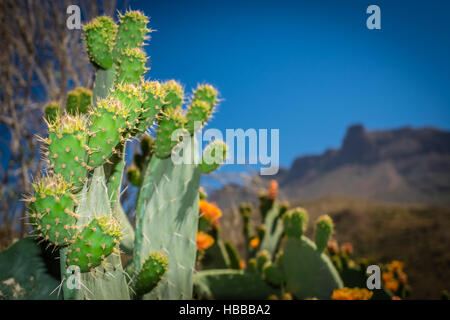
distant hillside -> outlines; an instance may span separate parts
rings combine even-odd
[[[262,179],[255,177],[253,183],[244,188],[236,186],[230,186],[211,196],[220,204],[230,208],[230,203],[243,201],[241,194],[245,194],[248,202],[256,199],[257,188],[265,185],[264,180],[274,178],[279,182],[281,197],[290,200],[303,200],[319,198],[326,196],[347,196],[401,203],[450,204],[450,132],[429,128],[415,129],[409,128],[381,131],[367,131],[362,125],[354,125],[348,129],[342,145],[340,149],[326,151],[321,155],[299,157],[293,163],[290,169],[283,169],[275,176]]]

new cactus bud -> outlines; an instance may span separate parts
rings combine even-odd
[[[116,145],[121,141],[122,134],[126,129],[126,123],[128,112],[120,102],[120,101],[110,97],[105,99],[100,100],[92,111],[91,118],[91,124],[89,128],[89,140],[88,144],[89,152],[89,166],[96,167],[101,165],[108,161],[112,154],[116,152]]]
[[[118,84],[123,83],[132,83],[136,84],[141,83],[142,77],[149,68],[146,68],[145,66],[148,59],[144,51],[138,48],[126,48],[123,53],[120,59],[120,63],[116,66],[117,74],[116,80]]]
[[[29,220],[32,225],[35,232],[39,237],[49,241],[56,246],[64,246],[71,243],[75,236],[77,230],[76,225],[77,220],[74,211],[74,202],[71,187],[60,174],[51,174],[33,183],[34,193],[30,206]]]
[[[56,118],[55,121],[48,123],[49,131],[49,137],[45,140],[48,144],[48,156],[50,164],[55,173],[60,173],[66,181],[73,183],[73,187],[81,187],[87,179],[87,168],[88,154],[86,150],[87,146],[86,121],[84,117],[79,115],[75,115],[64,114]]]
[[[200,187],[199,190],[199,199],[202,200],[206,200],[207,196],[207,194],[203,187]]]
[[[98,266],[111,254],[112,254],[122,235],[118,221],[111,217],[107,216],[104,216],[99,218],[95,218],[87,225],[83,228],[81,232],[77,235],[74,243],[70,245],[67,256],[66,264],[67,266],[74,265],[78,266],[81,272],[88,272]]]
[[[184,98],[184,89],[181,84],[174,80],[170,80],[162,84],[164,91],[165,89],[166,95],[165,102],[163,106],[163,111],[175,110],[176,109],[181,108]]]
[[[323,251],[327,246],[327,244],[333,232],[334,226],[332,219],[327,215],[321,215],[317,220],[316,225],[315,236],[315,240],[316,246],[319,251]]]
[[[162,159],[166,158],[170,156],[173,148],[178,144],[179,140],[175,139],[175,137],[172,141],[172,134],[176,131],[174,130],[182,129],[185,123],[185,119],[183,115],[177,110],[168,110],[164,116],[160,119],[159,127],[156,132],[156,137],[154,145],[154,150],[156,157]]]
[[[148,32],[152,30],[147,29],[147,24],[149,21],[148,17],[139,11],[128,11],[124,14],[119,16],[120,23],[117,34],[116,39],[116,43],[113,54],[115,60],[118,61],[121,57],[124,51],[128,48],[140,48],[144,45],[144,41]]]
[[[160,112],[165,99],[166,95],[165,91],[160,83],[156,81],[147,81],[142,84],[141,88],[143,92],[144,96],[144,101],[142,105],[142,112],[139,118],[139,122],[137,126],[139,133],[145,132],[153,123],[157,114]]]
[[[140,186],[141,176],[141,172],[139,168],[132,166],[134,167],[130,167],[127,171],[127,177],[129,182],[133,185],[138,187]]]
[[[98,17],[84,27],[85,41],[89,57],[91,62],[104,69],[108,69],[113,65],[112,52],[117,31],[117,26],[111,17],[103,16],[102,17]]]
[[[307,227],[308,221],[308,216],[307,211],[302,208],[298,207],[288,211],[283,215],[283,219],[285,234],[289,237],[300,238],[303,234]]]
[[[55,121],[58,116],[60,116],[61,112],[61,108],[58,102],[51,102],[47,104],[46,104],[44,108],[44,117],[47,122],[51,122]]]
[[[154,252],[146,259],[137,277],[136,286],[136,294],[140,296],[145,294],[151,291],[158,283],[162,278],[164,274],[167,270],[168,260],[166,256],[160,252]]]
[[[82,87],[78,87],[73,90],[68,92],[66,104],[66,112],[73,115],[87,113],[88,110],[91,104],[92,95],[92,91],[88,89]]]
[[[142,112],[142,105],[144,101],[144,97],[142,92],[139,88],[132,84],[118,84],[115,88],[111,90],[110,96],[120,101],[120,102],[124,107],[127,110],[128,116],[126,124],[129,132],[134,131],[139,121],[139,117]]]
[[[205,149],[203,153],[202,160],[200,167],[201,171],[206,174],[211,172],[215,170],[223,163],[227,156],[227,146],[224,141],[215,140],[208,145]]]

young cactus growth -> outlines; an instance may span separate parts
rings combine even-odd
[[[44,116],[45,120],[49,123],[55,121],[57,117],[61,115],[61,108],[58,102],[51,102],[47,104],[46,103],[44,110]]]
[[[116,81],[118,84],[125,83],[132,83],[137,84],[142,81],[142,76],[149,68],[145,67],[148,58],[143,50],[138,48],[126,48],[123,52],[121,57],[120,64],[116,66],[117,73],[117,77]]]
[[[142,112],[139,118],[139,123],[137,124],[137,128],[139,133],[143,133],[150,127],[151,127],[157,115],[161,110],[161,109],[166,97],[166,93],[161,84],[157,81],[146,81],[141,86],[144,96],[144,101],[142,105]]]
[[[113,153],[117,153],[116,146],[121,140],[122,134],[126,129],[126,121],[128,114],[128,110],[124,108],[120,101],[112,98],[107,98],[99,101],[96,106],[91,112],[91,125],[88,134],[90,136],[88,145],[89,149],[89,166],[95,167],[99,166],[108,161],[108,160]]]
[[[200,123],[202,127],[211,116],[214,110],[214,108],[217,102],[217,96],[218,94],[216,89],[210,85],[200,85],[194,92],[192,103],[188,109],[186,116],[187,120],[187,128],[191,135],[199,128],[195,127],[196,123]]]
[[[86,122],[84,117],[77,115],[75,116],[67,114],[57,117],[55,121],[48,123],[49,129],[49,137],[45,140],[48,144],[48,156],[51,166],[55,173],[61,174],[66,181],[73,183],[74,187],[81,187],[87,180],[87,163],[88,159],[87,146]]]
[[[227,146],[224,141],[215,140],[208,145],[203,152],[202,161],[200,165],[200,170],[206,174],[211,172],[215,170],[223,163],[227,156]]]
[[[115,61],[120,61],[124,51],[128,48],[141,48],[144,44],[144,40],[146,40],[146,34],[152,30],[147,29],[147,24],[150,20],[144,14],[139,11],[128,11],[124,14],[119,16],[120,23],[117,34],[116,39],[116,44],[114,48],[113,56]]]
[[[307,227],[308,221],[308,214],[303,208],[297,207],[297,208],[287,211],[283,216],[284,229],[285,233],[288,237],[299,238],[302,236]]]
[[[168,260],[166,256],[160,252],[154,252],[147,258],[142,267],[137,277],[136,286],[135,290],[137,295],[140,296],[150,292],[160,281],[167,270]]]
[[[102,264],[107,257],[112,254],[122,236],[119,223],[115,218],[104,216],[99,218],[95,218],[87,225],[83,229],[77,236],[75,241],[69,248],[67,252],[66,266],[75,265],[80,268],[80,272],[87,272]]]
[[[66,104],[66,112],[73,115],[82,114],[86,114],[91,104],[92,96],[92,91],[88,89],[82,87],[78,87],[73,90],[68,92]]]
[[[162,86],[166,93],[165,103],[163,106],[163,111],[167,112],[167,111],[181,108],[184,98],[184,89],[181,84],[174,80],[170,80],[162,84]]]
[[[317,219],[316,226],[315,237],[315,241],[317,248],[319,251],[323,251],[327,246],[327,244],[333,232],[334,226],[332,219],[327,215],[322,215]]]
[[[103,16],[102,17],[98,17],[84,27],[85,41],[89,57],[92,63],[104,69],[108,69],[113,65],[112,50],[114,46],[117,30],[117,26],[111,17]]]
[[[172,134],[176,131],[174,130],[182,129],[185,123],[185,118],[182,113],[177,110],[173,110],[169,109],[166,113],[161,119],[158,130],[156,132],[156,137],[154,145],[154,150],[156,157],[162,159],[166,158],[170,156],[173,148],[180,142],[176,139],[172,140]]]
[[[144,97],[142,91],[133,84],[118,84],[115,88],[111,90],[110,96],[115,99],[119,100],[123,106],[126,111],[127,109],[128,117],[126,123],[127,128],[126,135],[129,136],[129,133],[135,130],[137,125],[139,121],[139,117],[143,111],[142,106],[144,101]]]
[[[30,199],[31,203],[30,208],[29,219],[36,234],[41,238],[49,241],[56,246],[64,246],[69,244],[74,240],[77,229],[76,224],[76,215],[74,212],[74,197],[71,193],[71,186],[65,181],[61,175],[55,174],[51,174],[40,179],[33,184],[34,192],[34,197]]]

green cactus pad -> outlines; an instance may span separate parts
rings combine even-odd
[[[55,121],[49,124],[49,137],[46,141],[48,145],[48,156],[51,166],[55,173],[60,173],[66,181],[73,183],[74,187],[81,187],[87,180],[87,165],[88,157],[86,141],[87,142],[86,126],[84,118],[80,116],[75,116],[64,114],[56,119]]]
[[[332,219],[327,215],[322,215],[317,219],[316,226],[315,237],[315,241],[317,248],[319,251],[323,251],[327,246],[327,244],[333,232],[334,226]]]
[[[187,111],[186,115],[187,123],[187,128],[190,134],[194,134],[194,132],[198,130],[205,124],[208,119],[210,115],[211,111],[210,105],[206,102],[198,100],[193,100]]]
[[[280,240],[282,236],[284,228],[280,216],[282,212],[280,204],[276,201],[269,199],[264,196],[264,200],[267,204],[271,204],[271,207],[267,207],[268,211],[263,216],[264,225],[262,225],[263,229],[257,230],[259,238],[261,239],[260,250],[267,250],[270,254],[274,255],[279,246]]]
[[[270,284],[275,286],[279,286],[283,284],[285,279],[284,280],[284,276],[282,272],[278,267],[273,264],[269,262],[267,262],[263,267],[262,272],[266,281]]]
[[[256,258],[257,270],[260,272],[264,271],[263,270],[263,268],[266,263],[271,261],[271,257],[270,253],[266,250],[262,250],[257,253]]]
[[[224,243],[226,252],[229,259],[230,267],[233,269],[237,269],[237,270],[241,269],[240,263],[240,259],[239,254],[235,246],[231,243],[227,241],[227,242]]]
[[[137,126],[139,133],[145,132],[153,123],[157,114],[160,112],[166,96],[166,94],[162,86],[159,82],[155,81],[147,81],[142,84],[141,88],[143,92],[144,96],[144,102],[142,105],[142,112],[139,118],[139,122]]]
[[[122,55],[124,51],[128,48],[140,48],[144,45],[144,41],[148,32],[152,30],[147,29],[147,24],[149,21],[148,17],[139,11],[127,11],[124,15],[120,14],[119,17],[120,23],[117,34],[116,39],[116,43],[113,54],[115,60],[118,61]]]
[[[81,272],[87,272],[98,266],[111,254],[112,254],[122,235],[119,224],[115,218],[106,216],[95,218],[87,225],[83,229],[77,236],[75,241],[69,248],[67,252],[66,266],[74,265],[78,266]]]
[[[103,69],[107,69],[111,67],[113,63],[112,54],[112,50],[114,46],[114,41],[117,31],[117,26],[111,17],[103,16],[102,17],[98,17],[84,27],[85,41],[89,57],[91,61]]]
[[[47,122],[50,123],[56,120],[57,117],[60,116],[61,112],[61,108],[58,102],[51,102],[47,104],[46,104],[44,108],[44,117]]]
[[[182,106],[184,98],[184,89],[182,85],[178,82],[174,80],[170,80],[162,84],[162,86],[166,93],[165,104],[163,105],[163,109],[164,111],[173,110],[180,108]]]
[[[154,150],[156,157],[162,159],[166,158],[170,156],[173,148],[178,144],[178,141],[172,141],[172,133],[178,129],[182,129],[185,123],[185,118],[181,113],[176,111],[168,110],[164,116],[162,116],[159,126],[156,132],[156,137],[154,145]]]
[[[70,185],[65,181],[61,175],[51,174],[40,179],[33,184],[34,192],[34,196],[31,200],[29,218],[35,232],[39,237],[49,241],[56,246],[62,246],[70,244],[74,240],[77,231],[76,222],[77,220],[74,211],[74,197],[71,193]]]
[[[117,144],[121,141],[122,134],[126,129],[126,121],[128,112],[118,100],[109,98],[98,101],[96,108],[91,113],[91,125],[88,134],[90,138],[88,143],[89,151],[89,166],[96,167],[107,162],[111,155],[118,152],[116,149]]]
[[[88,110],[91,104],[92,95],[92,91],[88,89],[82,87],[78,87],[73,90],[68,92],[66,104],[66,112],[73,115],[87,113]]]
[[[205,149],[203,153],[202,160],[200,167],[201,171],[206,174],[211,172],[215,170],[223,163],[226,158],[227,154],[227,146],[224,141],[215,140],[208,145]]]
[[[123,107],[127,110],[128,116],[126,124],[128,132],[135,130],[137,125],[139,121],[139,117],[143,111],[142,106],[144,101],[144,97],[142,92],[139,88],[132,84],[120,84],[111,90],[110,96],[115,99],[119,100]]]
[[[286,285],[285,289],[290,292],[298,299],[314,298],[323,299],[330,299],[334,289],[343,288],[343,283],[337,271],[328,257],[323,253],[318,251],[314,243],[303,235],[301,238],[288,237],[283,245],[282,254],[279,258],[279,265],[282,271],[286,281]]]
[[[148,59],[144,51],[138,48],[126,48],[123,52],[118,63],[116,67],[117,73],[117,77],[116,81],[118,84],[123,83],[133,83],[137,84],[140,83],[144,74],[150,68],[146,68],[145,66]]]
[[[287,211],[283,216],[284,229],[287,236],[289,237],[300,238],[303,234],[307,227],[308,221],[308,215],[305,209],[299,207],[294,209]]]
[[[210,113],[214,112],[213,111],[214,106],[217,104],[217,100],[218,92],[213,86],[209,85],[205,84],[207,85],[199,85],[195,91],[194,90],[194,95],[193,100],[196,101],[203,101],[207,103],[210,107]]]
[[[151,291],[158,283],[162,278],[164,274],[167,270],[168,260],[166,256],[160,252],[154,252],[146,259],[138,275],[136,283],[136,294],[140,296],[145,294]]]

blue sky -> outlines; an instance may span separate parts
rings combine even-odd
[[[198,83],[209,82],[218,87],[224,100],[210,126],[223,130],[227,128],[280,128],[280,161],[283,166],[289,166],[294,158],[299,155],[323,152],[327,148],[339,146],[348,126],[360,122],[370,129],[381,129],[405,126],[431,126],[450,129],[450,1],[226,1],[148,1],[130,0],[128,7],[142,10],[151,17],[150,27],[156,29],[146,50],[151,57],[150,78],[162,80],[174,78],[183,82],[188,91]],[[367,30],[366,25],[366,8],[371,4],[377,4],[381,9],[381,30]]]

